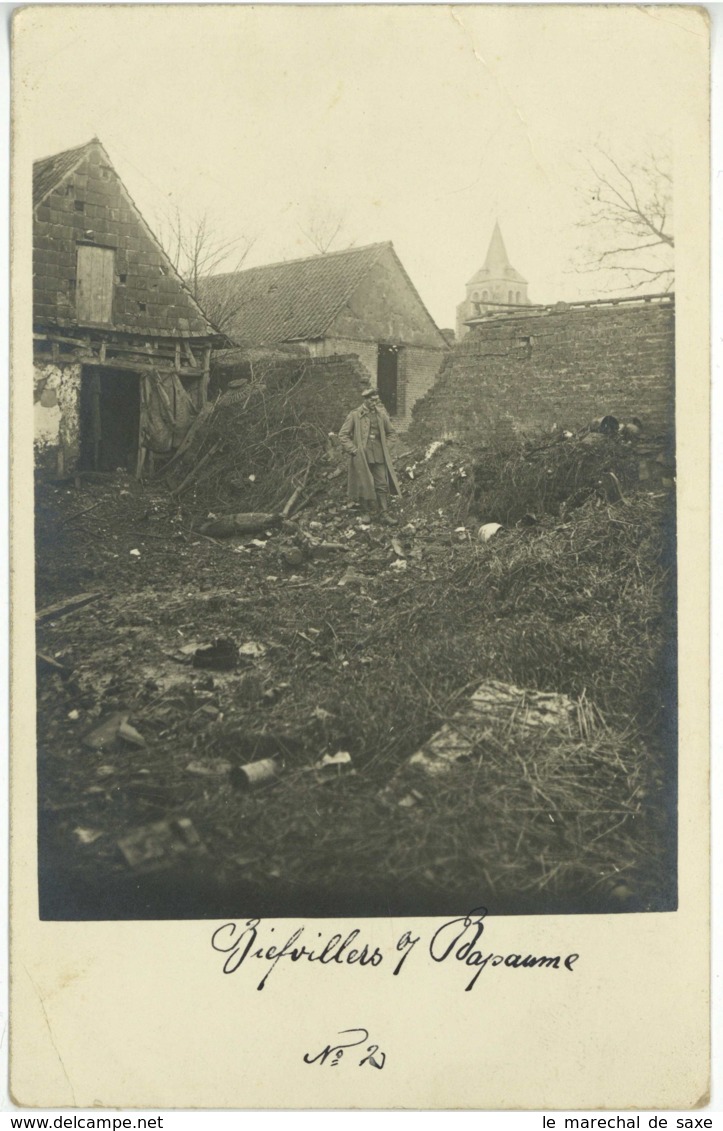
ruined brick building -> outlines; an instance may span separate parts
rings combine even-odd
[[[265,347],[294,347],[299,353],[316,358],[356,355],[399,428],[407,426],[414,403],[432,386],[450,346],[431,317],[390,242],[386,242],[214,276],[201,281],[200,296],[205,308],[236,346],[252,348]]]
[[[635,416],[643,420],[647,432],[672,435],[675,409],[675,303],[673,293],[559,304],[479,316],[471,322],[467,336],[455,346],[434,388],[416,405],[410,433],[416,439],[474,434],[483,444],[559,427],[574,430],[609,412],[623,420]]]
[[[502,307],[509,306],[530,305],[527,293],[528,282],[510,263],[499,224],[497,221],[493,230],[484,264],[466,284],[466,297],[457,307],[456,337],[460,341],[468,332],[467,320]]]
[[[119,466],[138,474],[147,456],[164,455],[173,450],[205,402],[211,347],[222,340],[181,280],[127,192],[99,139],[35,162],[33,172],[33,291],[35,428],[36,463],[59,475],[77,469],[113,470]]]

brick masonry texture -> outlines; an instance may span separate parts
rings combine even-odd
[[[292,389],[290,394],[295,410],[303,420],[311,421],[325,434],[338,432],[348,412],[360,403],[361,390],[369,384],[368,374],[356,356],[337,356],[325,358],[308,358],[300,357],[253,362],[255,377],[264,380],[271,389],[286,384]],[[251,364],[243,359],[223,364],[212,360],[212,388],[224,388],[230,380],[247,379],[251,376]]]
[[[669,302],[548,310],[541,314],[502,319],[478,325],[449,355],[436,383],[414,406],[409,438],[424,441],[438,437],[477,434],[481,440],[497,441],[558,426],[574,430],[610,412],[622,420],[637,415],[650,432],[671,432],[674,426],[675,368],[674,304]]]
[[[114,249],[115,283],[111,324],[104,324],[108,329],[157,336],[206,336],[213,332],[200,310],[175,274],[137,213],[114,170],[107,164],[101,146],[90,143],[80,164],[35,208],[33,266],[34,278],[34,321],[36,326],[72,327],[77,325],[75,302],[78,243],[86,242]],[[90,229],[93,237],[85,236]]]

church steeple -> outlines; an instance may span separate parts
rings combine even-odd
[[[491,276],[503,274],[505,270],[511,266],[508,257],[498,220],[496,220],[483,268],[484,271],[489,272]]]
[[[487,313],[502,313],[511,306],[528,305],[527,281],[510,263],[498,219],[496,219],[483,267],[466,284],[466,300],[457,307],[457,338],[462,338],[468,331],[466,320]]]

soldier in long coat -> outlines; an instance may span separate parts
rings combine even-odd
[[[375,389],[368,389],[362,395],[362,404],[348,415],[339,433],[341,448],[350,455],[348,479],[348,493],[351,500],[360,503],[372,512],[379,511],[383,521],[390,521],[386,513],[390,494],[400,495],[401,491],[389,450],[387,440],[395,431]]]

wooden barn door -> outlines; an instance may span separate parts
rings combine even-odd
[[[390,415],[396,415],[398,411],[398,364],[399,354],[398,347],[393,346],[379,345],[378,350],[377,379],[377,389],[382,402]]]
[[[76,313],[77,321],[82,324],[101,324],[111,322],[114,282],[114,253],[112,249],[81,244],[78,248],[77,263],[76,301]]]

